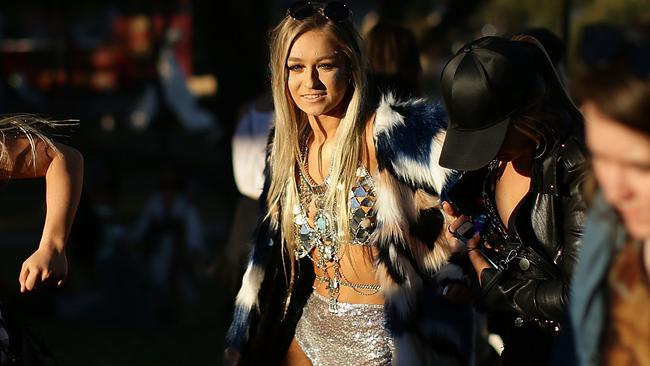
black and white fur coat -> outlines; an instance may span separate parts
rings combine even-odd
[[[453,305],[441,297],[441,278],[459,276],[460,271],[447,262],[449,251],[443,235],[439,235],[444,223],[435,195],[444,190],[452,172],[440,167],[438,161],[446,126],[446,115],[441,106],[420,100],[397,103],[390,95],[383,98],[377,110],[374,127],[374,136],[379,173],[374,177],[376,189],[376,228],[371,239],[377,250],[377,277],[386,301],[386,313],[388,328],[394,338],[395,352],[392,360],[395,365],[465,365],[473,363],[472,340],[472,312],[469,306]],[[240,355],[239,364],[279,364],[286,353],[304,305],[311,292],[314,278],[313,265],[308,259],[299,263],[289,297],[290,271],[287,256],[283,256],[278,231],[278,225],[270,214],[270,219],[262,221],[257,229],[253,250],[236,300],[234,318],[227,335],[227,352]],[[260,200],[265,204],[267,186]]]

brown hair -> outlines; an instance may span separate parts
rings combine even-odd
[[[650,25],[632,27],[625,29],[609,24],[595,24],[586,27],[583,31],[578,47],[580,62],[573,84],[573,93],[580,102],[589,102],[597,105],[598,110],[621,124],[650,137],[650,72],[646,71],[645,75],[635,70],[635,50],[645,47],[647,53]],[[589,205],[599,187],[590,164],[582,189],[586,201]],[[634,40],[631,38],[634,32]]]
[[[543,81],[545,91],[540,99],[535,101],[529,106],[524,107],[517,113],[513,115],[513,126],[528,136],[538,144],[546,145],[559,138],[561,132],[567,128],[580,131],[582,127],[582,116],[564,86],[554,64],[543,45],[537,38],[523,34],[512,36],[513,41],[519,42],[532,53],[536,69]]]
[[[420,62],[420,53],[415,36],[411,30],[400,25],[387,22],[379,22],[371,29],[365,37],[373,82],[380,88],[390,89],[399,97],[415,97],[420,96],[421,92],[419,83],[422,70]]]
[[[650,135],[650,66],[646,64],[645,71],[638,70],[637,65],[639,61],[637,54],[639,50],[644,50],[647,59],[647,53],[650,49],[650,24],[624,29],[608,24],[589,25],[584,31],[579,46],[582,58],[580,68],[574,83],[574,94],[583,102],[593,102],[601,112],[622,124],[646,135]],[[601,56],[598,52],[605,52]]]

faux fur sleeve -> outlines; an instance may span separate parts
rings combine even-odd
[[[451,170],[441,167],[438,163],[447,125],[447,114],[441,105],[437,103],[431,103],[424,100],[397,101],[391,94],[384,96],[377,110],[374,132],[379,170],[386,169],[402,182],[416,189],[423,189],[429,193],[439,195],[444,189],[453,174]]]
[[[242,280],[242,284],[236,298],[233,319],[226,335],[226,347],[239,352],[244,343],[248,342],[252,325],[257,319],[260,310],[259,295],[273,252],[278,250],[278,243],[276,230],[277,226],[272,218],[265,216],[267,209],[267,198],[271,180],[270,155],[274,130],[272,127],[269,136],[266,151],[266,162],[264,172],[264,186],[259,201],[263,214],[258,223],[253,238],[253,245],[245,273]]]

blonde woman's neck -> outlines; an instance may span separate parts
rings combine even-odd
[[[335,137],[336,133],[341,121],[341,118],[332,116],[322,115],[320,116],[308,116],[308,122],[313,132],[313,138],[316,143],[320,144],[331,141]]]

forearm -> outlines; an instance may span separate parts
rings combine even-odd
[[[54,156],[45,173],[46,185],[46,215],[42,238],[40,245],[47,245],[60,252],[64,249],[79,201],[82,187],[83,173],[83,157],[76,149],[67,146],[56,144],[58,152],[51,152]]]
[[[469,252],[469,256],[470,262],[474,268],[475,271],[478,277],[479,285],[483,286],[483,282],[482,275],[483,271],[490,268],[494,268],[487,261],[476,247],[472,247]]]

